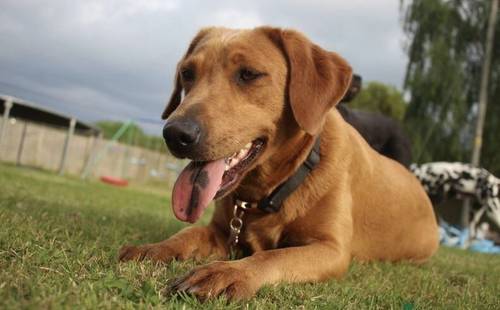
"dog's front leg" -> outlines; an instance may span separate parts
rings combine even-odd
[[[318,241],[305,246],[294,247],[258,252],[251,256],[237,261],[218,261],[195,269],[184,277],[171,284],[174,291],[183,291],[195,295],[202,300],[224,294],[228,299],[245,299],[253,296],[263,285],[284,282],[313,282],[325,280],[334,277],[341,277],[347,270],[351,258],[348,250],[334,241]]]
[[[191,258],[199,259],[209,257],[213,257],[217,260],[227,256],[227,250],[224,244],[224,239],[213,225],[202,227],[189,227],[177,233],[168,239],[158,243],[148,244],[140,246],[124,246],[119,250],[119,261],[138,260],[149,259],[155,261],[168,262],[174,259],[179,260],[183,260]]]

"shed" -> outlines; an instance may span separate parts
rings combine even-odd
[[[0,146],[1,146],[7,123],[10,118],[17,118],[36,123],[59,127],[67,128],[67,133],[59,166],[59,173],[63,174],[69,144],[75,131],[80,135],[93,136],[99,136],[101,133],[100,129],[93,125],[82,121],[73,116],[61,113],[22,99],[11,96],[0,94],[0,115],[2,115],[2,120],[0,124]],[[24,129],[21,138],[20,149],[18,153],[22,153],[23,141],[26,134]]]

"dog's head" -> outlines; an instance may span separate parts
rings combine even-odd
[[[183,171],[175,184],[172,199],[174,212],[179,219],[192,222],[196,221],[210,201],[234,190],[247,172],[270,157],[287,138],[301,131],[314,136],[320,132],[329,109],[341,100],[348,88],[351,78],[351,67],[339,55],[324,50],[296,31],[265,27],[249,30],[236,30],[221,28],[209,28],[201,30],[191,43],[186,53],[177,66],[174,91],[162,117],[167,120],[163,134],[169,149],[176,157],[186,157],[193,160]]]

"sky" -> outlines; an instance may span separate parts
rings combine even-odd
[[[162,123],[160,116],[172,89],[175,66],[187,48],[190,41],[201,27],[216,25],[237,28],[249,28],[262,25],[270,25],[300,30],[314,42],[327,49],[338,52],[348,60],[356,72],[362,75],[364,82],[375,80],[401,88],[407,60],[403,49],[404,37],[400,23],[399,0],[302,0],[202,1],[180,0],[52,0],[48,1],[26,0],[0,0],[0,93],[18,97],[90,122],[101,120],[135,120],[150,133],[160,134]]]

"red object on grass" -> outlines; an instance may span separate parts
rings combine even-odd
[[[124,179],[119,178],[110,176],[101,176],[100,179],[102,182],[117,186],[126,186],[128,185],[128,181]]]

